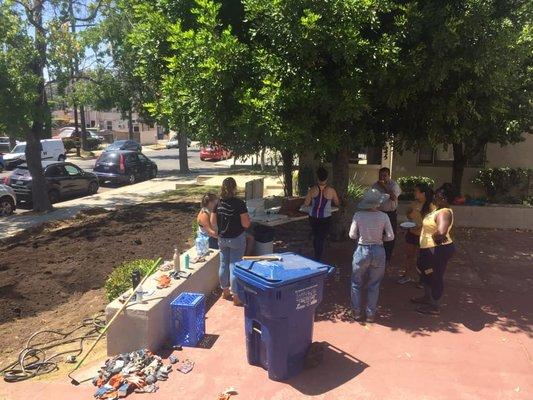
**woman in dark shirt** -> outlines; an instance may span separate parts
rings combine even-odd
[[[234,264],[244,256],[246,247],[246,236],[245,231],[250,225],[250,220],[245,203],[236,197],[237,186],[234,178],[229,177],[223,180],[221,191],[220,200],[211,215],[211,225],[217,228],[219,238],[220,260],[219,277],[224,299],[231,299],[233,295],[233,301],[236,306],[241,304],[237,296],[236,291],[233,273]]]

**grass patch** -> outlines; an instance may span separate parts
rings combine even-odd
[[[153,200],[167,201],[172,200],[181,200],[185,199],[190,200],[195,200],[199,201],[203,195],[210,192],[217,194],[221,189],[217,186],[206,185],[190,184],[181,185],[175,189],[164,192],[159,194],[147,197],[148,199]]]

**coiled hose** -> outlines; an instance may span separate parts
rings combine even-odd
[[[101,313],[92,318],[83,319],[83,322],[70,331],[48,330],[43,330],[35,332],[27,339],[24,349],[19,353],[17,360],[4,368],[0,370],[0,373],[6,382],[20,382],[41,375],[48,373],[58,368],[58,357],[69,354],[75,357],[79,356],[83,351],[84,342],[92,339],[96,339],[101,331],[105,326],[105,315]],[[48,356],[45,351],[76,342],[80,342],[77,348],[65,350]],[[58,337],[56,339],[34,344],[36,338],[46,334]]]

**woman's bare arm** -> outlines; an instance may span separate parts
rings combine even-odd
[[[433,238],[436,244],[440,245],[444,243],[448,240],[446,236],[449,228],[451,226],[453,219],[452,213],[448,210],[446,210],[438,213],[436,217],[437,227],[437,233],[433,234]]]
[[[250,218],[248,213],[242,213],[244,214],[240,214],[240,216],[241,224],[244,229],[248,229],[250,227],[251,223]]]
[[[199,223],[208,234],[208,235],[212,237],[216,237],[218,236],[216,231],[212,226],[210,218],[208,214],[202,211],[198,217],[198,219]]]

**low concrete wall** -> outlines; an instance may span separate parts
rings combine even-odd
[[[206,295],[210,294],[219,284],[219,251],[214,251],[206,258],[206,262],[202,264],[191,264],[191,276],[187,279],[173,280],[170,287],[162,289],[156,289],[156,280],[162,273],[157,271],[143,286],[144,291],[149,293],[155,290],[153,295],[145,297],[144,302],[131,304],[122,312],[109,329],[107,335],[107,354],[110,356],[143,348],[154,350],[159,349],[171,339],[171,319],[170,304],[181,292],[189,292],[202,293]],[[108,322],[122,305],[117,298],[106,307],[106,317]],[[195,247],[187,251],[192,261],[196,255]],[[184,266],[183,255],[181,265]]]
[[[460,227],[485,228],[510,229],[522,229],[533,230],[533,207],[509,205],[487,205],[485,206],[452,206],[454,213],[454,225]],[[406,220],[406,212],[409,202],[400,202],[398,209],[399,218],[400,222]]]

